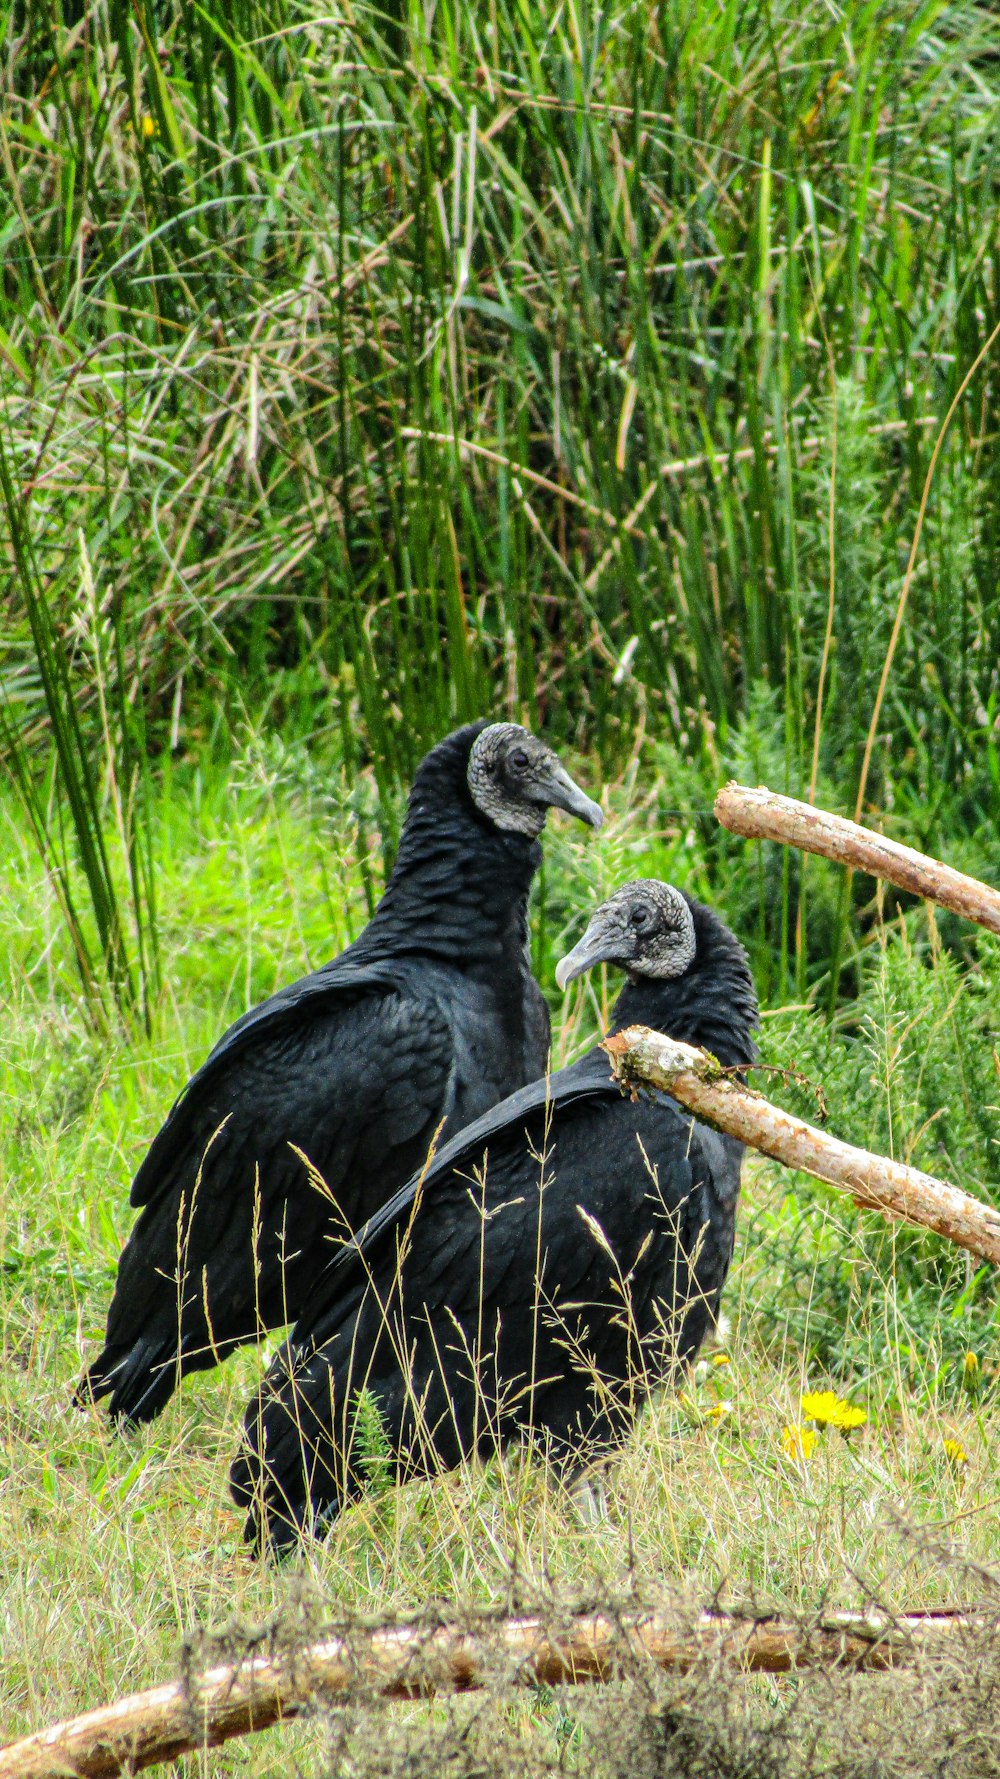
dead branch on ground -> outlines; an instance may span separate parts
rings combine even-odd
[[[0,1779],[110,1779],[292,1719],[321,1701],[373,1695],[403,1700],[477,1689],[499,1678],[511,1685],[559,1685],[609,1681],[646,1660],[665,1670],[686,1671],[704,1657],[726,1660],[745,1672],[782,1673],[815,1666],[884,1671],[910,1663],[936,1639],[970,1629],[989,1629],[994,1622],[982,1616],[936,1610],[893,1617],[877,1612],[836,1614],[809,1622],[712,1611],[685,1620],[679,1613],[656,1612],[621,1618],[597,1613],[573,1617],[558,1634],[539,1616],[488,1623],[479,1630],[398,1626],[326,1636],[295,1651],[272,1655],[256,1649],[241,1660],[223,1662],[188,1680],[156,1687],[42,1730],[0,1750]]]

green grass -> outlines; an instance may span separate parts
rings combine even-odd
[[[608,1476],[609,1519],[586,1531],[536,1463],[471,1468],[435,1484],[379,1490],[285,1572],[250,1561],[225,1486],[242,1409],[262,1361],[245,1352],[214,1375],[188,1380],[155,1426],[118,1438],[99,1416],[70,1410],[69,1391],[101,1327],[120,1244],[129,1227],[128,1180],[174,1093],[222,1027],[248,1003],[343,943],[366,917],[357,820],[305,752],[246,738],[228,765],[163,776],[153,809],[164,981],[152,1036],[95,1034],[87,1018],[70,942],[23,819],[7,798],[0,883],[2,990],[9,1009],[0,1038],[0,1593],[5,1611],[5,1730],[13,1734],[176,1672],[180,1639],[200,1627],[259,1621],[278,1610],[291,1625],[315,1615],[410,1612],[436,1599],[458,1613],[479,1605],[682,1587],[695,1599],[765,1597],[805,1609],[877,1596],[896,1606],[976,1594],[982,1583],[908,1541],[898,1522],[935,1527],[968,1560],[998,1562],[993,1288],[973,1289],[940,1244],[881,1232],[878,1221],[810,1182],[754,1165],[748,1171],[737,1263],[726,1296],[728,1366],[707,1362],[648,1416]],[[798,1059],[826,1088],[834,1131],[879,1137],[892,1100],[896,1150],[986,1191],[998,1126],[982,1129],[942,1077],[950,1124],[920,1128],[920,1066],[905,1054],[887,1074],[881,1058],[897,1055],[891,1021],[904,1022],[938,1069],[952,1047],[953,1003],[994,995],[976,958],[958,964],[932,946],[914,915],[906,928],[885,931],[860,1006],[857,1038],[831,1036],[819,1015],[772,1010],[763,1025],[766,1056]],[[662,825],[670,784],[654,777],[638,802],[619,784],[605,790],[613,818],[599,850],[556,817],[546,840],[545,896],[535,909],[543,979],[600,888],[652,869],[697,883],[710,864],[687,832]],[[847,1438],[828,1430],[804,1465],[782,1451],[783,1429],[800,1421],[800,1391],[832,1385],[867,1409],[867,1424]],[[304,1725],[247,1743],[240,1768],[265,1774],[298,1758],[308,1772],[324,1770],[330,1725]],[[573,1055],[589,1038],[606,1002],[600,981],[559,1008],[556,1056]],[[555,1705],[530,1698],[513,1704],[497,1732],[512,1754],[555,1732]],[[417,1709],[395,1713],[385,1735],[422,1737],[430,1761],[436,1718]],[[971,1348],[983,1362],[975,1390],[965,1386],[962,1360]],[[203,1771],[230,1772],[235,1757],[220,1752],[199,1763]],[[968,1462],[948,1460],[944,1438],[960,1441]],[[801,1091],[768,1080],[779,1099]],[[969,1030],[966,1050],[989,1051]]]

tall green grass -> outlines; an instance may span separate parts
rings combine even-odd
[[[87,1009],[96,1025],[107,1027],[108,994],[118,1013],[151,1029],[152,1005],[159,991],[159,953],[149,796],[150,773],[141,682],[126,664],[128,618],[112,594],[99,595],[84,534],[78,533],[78,565],[69,626],[57,626],[48,587],[43,584],[7,458],[0,442],[0,498],[10,526],[11,550],[29,628],[33,667],[44,708],[50,745],[48,766],[39,771],[11,688],[0,691],[0,741],[72,942]],[[96,930],[96,949],[78,905],[80,889],[85,891]],[[115,852],[122,869],[115,873]]]
[[[994,324],[998,259],[995,205],[1000,27],[989,7],[938,0],[776,7],[771,0],[534,4],[345,6],[51,0],[9,13],[4,44],[13,98],[0,128],[3,163],[0,428],[23,543],[10,548],[0,678],[10,725],[34,748],[57,740],[31,613],[45,605],[54,649],[66,648],[79,535],[117,616],[130,709],[139,684],[153,746],[222,745],[244,709],[292,735],[333,729],[350,785],[373,764],[385,854],[394,846],[395,793],[425,746],[454,721],[492,708],[520,714],[621,769],[641,733],[682,751],[709,786],[748,712],[773,701],[773,782],[804,792],[817,769],[834,804],[851,809],[908,553],[940,420]],[[945,850],[974,837],[998,787],[997,375],[989,354],[962,401],[940,456],[873,757],[868,800],[916,842]],[[845,902],[821,946],[789,867],[764,918],[799,991],[823,978],[835,1003],[858,929]],[[72,795],[65,747],[57,754],[63,796]]]

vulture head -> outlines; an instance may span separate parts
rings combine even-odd
[[[499,829],[536,838],[544,826],[548,807],[560,808],[599,830],[604,818],[600,807],[585,795],[563,767],[554,752],[522,726],[512,723],[495,723],[484,728],[476,737],[469,755],[467,780],[472,799],[483,815]]]
[[[556,965],[555,976],[559,988],[564,991],[569,982],[602,961],[624,969],[632,980],[642,977],[669,981],[683,975],[694,961],[696,946],[694,922],[688,900],[675,888],[661,880],[637,880],[620,888],[596,910],[580,942]]]

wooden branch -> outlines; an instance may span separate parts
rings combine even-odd
[[[817,854],[851,868],[858,868],[961,915],[1000,934],[1000,892],[915,850],[850,821],[760,787],[753,789],[731,782],[718,792],[714,806],[718,821],[733,833],[746,837],[773,840]]]
[[[623,1085],[648,1084],[666,1091],[699,1117],[786,1165],[811,1174],[851,1194],[858,1203],[943,1235],[977,1256],[1000,1266],[1000,1213],[990,1205],[923,1172],[838,1140],[781,1110],[755,1091],[720,1074],[718,1063],[705,1052],[639,1025],[612,1035],[603,1042],[615,1074]]]
[[[406,1626],[327,1636],[299,1650],[276,1655],[255,1651],[241,1660],[213,1666],[188,1682],[162,1685],[52,1726],[0,1750],[0,1779],[111,1779],[293,1718],[320,1700],[367,1692],[400,1699],[476,1689],[500,1675],[515,1685],[556,1685],[609,1680],[647,1659],[666,1670],[685,1671],[704,1655],[720,1657],[747,1671],[785,1672],[819,1665],[884,1671],[908,1663],[936,1637],[969,1628],[995,1629],[995,1619],[944,1611],[889,1617],[879,1613],[837,1614],[813,1623],[702,1612],[686,1623],[679,1615],[660,1612],[621,1620],[599,1614],[574,1617],[558,1635],[538,1616],[488,1623],[478,1631]]]

